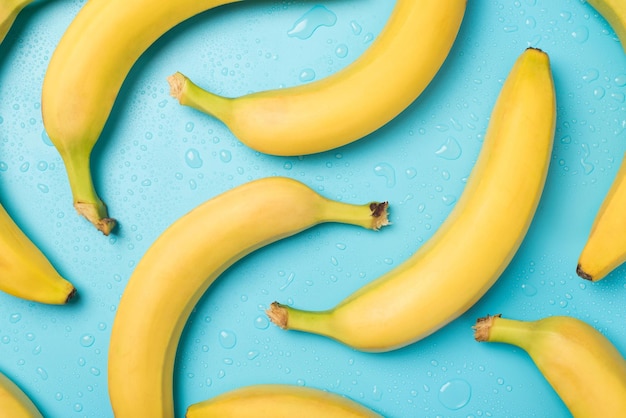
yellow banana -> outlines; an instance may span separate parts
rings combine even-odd
[[[483,296],[501,274],[518,249],[532,220],[542,192],[550,161],[555,125],[555,94],[548,55],[541,50],[529,48],[517,60],[503,86],[492,113],[481,152],[459,200],[451,213],[434,235],[406,261],[357,291],[332,309],[315,312],[301,310],[274,302],[268,311],[271,320],[282,328],[321,334],[363,351],[387,351],[410,344],[434,332],[459,316]]]
[[[597,213],[586,242],[579,257],[576,271],[579,276],[589,281],[599,281],[620,265],[626,261],[626,237],[623,232],[626,228],[626,154],[620,167]]]
[[[18,385],[1,372],[0,375],[0,415],[9,418],[42,418],[44,417],[29,397],[22,390]]]
[[[80,10],[63,35],[51,57],[43,82],[42,101],[43,122],[48,135],[63,159],[71,188],[76,209],[107,236],[115,226],[117,221],[109,217],[107,208],[97,194],[92,179],[90,164],[92,150],[99,137],[108,118],[122,84],[131,68],[142,53],[165,32],[182,21],[208,9],[241,0],[189,0],[167,1],[135,0],[89,0]]]
[[[382,416],[351,399],[334,393],[308,387],[279,384],[264,384],[242,387],[238,388],[202,402],[191,405],[187,408],[186,418],[211,418],[215,417],[226,418],[287,417],[314,418],[382,418]]]
[[[61,276],[46,257],[18,226],[0,204],[0,290],[17,297],[32,301],[49,304],[65,304],[73,297],[76,291],[73,285]]]
[[[3,0],[0,3],[0,44],[2,43],[8,32],[11,28],[18,14],[29,4],[34,0]]]
[[[525,321],[489,316],[478,320],[474,328],[476,341],[497,342],[511,344],[526,351],[540,371],[562,400],[574,417],[626,417],[626,361],[614,345],[600,332],[585,322],[569,316],[553,316],[534,321]]]
[[[223,271],[239,259],[262,246],[291,235],[322,222],[342,222],[376,230],[387,223],[387,203],[377,203],[354,205],[327,199],[298,181],[281,177],[269,177],[236,187],[206,202],[174,222],[149,248],[136,267],[122,296],[113,325],[109,351],[109,388],[111,404],[116,418],[135,418],[140,417],[163,418],[174,417],[172,383],[175,354],[182,330],[193,308],[201,296]]]
[[[587,0],[585,1],[598,11],[606,20],[615,32],[625,52],[626,52],[626,2],[623,0]]]
[[[212,115],[222,121],[238,139],[251,148],[264,153],[278,155],[304,155],[333,149],[359,139],[378,129],[399,114],[417,98],[436,75],[450,51],[462,23],[467,0],[397,0],[388,22],[372,45],[354,62],[331,76],[304,85],[256,93],[236,98],[227,98],[210,93],[200,88],[179,72],[169,78],[171,93],[180,103]]]

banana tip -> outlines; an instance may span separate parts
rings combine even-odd
[[[388,219],[388,207],[389,205],[387,201],[383,202],[374,202],[370,203],[371,214],[374,220],[373,225],[373,230],[378,230],[381,228],[390,224],[390,222]]]
[[[481,342],[485,342],[489,340],[489,332],[495,318],[501,317],[501,313],[493,316],[489,315],[484,317],[478,318],[475,324],[472,328],[474,331],[474,337],[476,341]]]
[[[594,281],[593,275],[586,273],[580,264],[578,264],[576,270],[577,275],[582,278],[589,281]]]
[[[185,76],[179,72],[176,73],[167,77],[168,82],[170,87],[170,95],[178,100],[180,100],[182,93],[185,81]]]
[[[287,328],[288,317],[288,313],[286,308],[281,304],[277,302],[273,302],[270,306],[266,311],[266,313],[271,322],[283,329]]]

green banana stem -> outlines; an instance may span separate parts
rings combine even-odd
[[[480,342],[489,342],[504,343],[514,345],[526,350],[533,340],[532,333],[536,323],[524,321],[502,318],[501,315],[496,315],[479,318],[473,328],[475,339]]]
[[[33,2],[33,0],[3,0],[0,3],[0,44],[2,43],[6,35],[12,26],[17,16],[21,11],[25,7],[29,4]]]
[[[170,88],[170,95],[178,100],[181,105],[188,106],[212,116],[226,123],[232,112],[232,99],[217,95],[209,92],[203,89],[194,83],[187,77],[181,73],[177,72],[167,78]]]
[[[78,153],[74,154],[70,152],[62,155],[69,180],[70,186],[73,194],[74,206],[78,213],[83,216],[105,235],[109,235],[115,227],[117,223],[115,219],[109,217],[106,206],[96,193],[92,178],[90,166],[90,153]]]
[[[364,205],[347,205],[343,202],[327,199],[325,200],[323,218],[328,222],[335,222],[360,226],[367,229],[377,230],[389,224],[387,214],[388,202],[374,202]],[[369,212],[363,208],[369,207]]]
[[[267,310],[266,313],[272,322],[281,328],[287,330],[294,330],[317,334],[329,337],[332,337],[332,328],[333,321],[329,319],[333,312],[332,310],[322,311],[310,311],[297,309],[274,301]]]

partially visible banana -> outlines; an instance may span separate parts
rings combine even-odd
[[[36,302],[50,304],[66,304],[75,294],[76,290],[72,284],[61,276],[53,266],[49,260],[41,251],[25,234],[12,219],[1,204],[0,206],[0,290],[17,297]]]
[[[18,385],[1,372],[0,374],[0,416],[8,418],[43,418],[43,416],[34,403]]]
[[[585,1],[598,11],[606,20],[616,33],[625,52],[626,52],[626,1],[622,0],[587,0]]]
[[[174,416],[173,393],[173,369],[177,347],[184,326],[194,306],[209,287],[227,268],[246,255],[263,246],[323,222],[338,222],[357,225],[369,229],[377,229],[387,224],[387,203],[375,203],[354,205],[325,198],[300,182],[285,177],[270,177],[247,183],[229,190],[211,199],[177,220],[163,232],[142,257],[131,276],[122,296],[113,325],[109,349],[109,392],[115,418],[135,418],[139,417],[170,418]]]
[[[596,215],[586,242],[579,257],[576,271],[579,276],[589,281],[598,281],[604,278],[612,271],[626,261],[626,211],[626,153],[617,173]]]
[[[11,28],[15,20],[20,12],[29,4],[33,2],[33,0],[2,0],[0,3],[0,44],[2,43],[8,32]]]
[[[379,414],[349,398],[330,392],[309,387],[280,384],[263,384],[238,388],[215,397],[189,406],[186,413],[186,418],[212,418],[216,417],[225,418],[290,417],[309,418],[383,418]]]
[[[424,91],[441,67],[453,46],[464,16],[467,0],[397,0],[388,22],[372,45],[350,65],[330,76],[304,85],[255,93],[236,98],[226,98],[201,89],[179,72],[168,78],[171,88],[171,94],[183,104],[214,116],[226,124],[236,137],[252,149],[268,154],[293,156],[320,152],[336,148],[362,138],[384,125],[404,110]]]
[[[581,320],[567,316],[553,316],[534,321],[523,321],[503,318],[498,315],[478,319],[474,327],[476,341],[507,343],[525,350],[570,411],[574,417],[626,417],[626,360],[610,340],[592,326]]]
[[[63,35],[52,55],[44,78],[41,104],[45,129],[63,159],[71,188],[76,210],[107,236],[114,228],[117,222],[110,217],[106,206],[97,194],[92,180],[91,165],[91,153],[108,119],[119,91],[130,69],[146,49],[163,34],[179,23],[206,10],[228,3],[232,3],[241,0],[188,0],[166,1],[140,0],[90,0],[84,4]]]
[[[269,318],[280,327],[325,335],[359,350],[378,352],[400,348],[428,336],[462,314],[481,298],[501,275],[518,249],[530,225],[542,193],[551,157],[556,117],[555,93],[548,55],[541,50],[529,48],[519,56],[505,82],[492,112],[482,148],[462,194],[452,212],[431,238],[403,263],[360,289],[331,309],[315,312],[302,310],[274,302],[268,311]]]

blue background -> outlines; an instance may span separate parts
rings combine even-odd
[[[471,327],[477,317],[497,313],[520,319],[536,319],[550,315],[571,315],[587,321],[607,335],[622,353],[626,353],[626,267],[619,268],[598,284],[587,283],[574,274],[577,260],[597,210],[616,173],[626,147],[626,56],[607,22],[582,0],[470,0],[461,31],[446,63],[424,94],[394,121],[368,137],[340,149],[303,157],[271,157],[246,148],[217,120],[179,105],[170,95],[165,77],[180,70],[209,90],[231,96],[269,88],[301,84],[336,72],[357,58],[381,30],[395,3],[383,0],[285,1],[251,1],[220,7],[181,24],[156,42],[132,69],[92,158],[97,189],[121,225],[116,234],[106,238],[75,213],[62,161],[43,130],[40,108],[41,82],[56,44],[84,0],[40,0],[25,9],[0,48],[0,201],[28,235],[78,289],[81,297],[67,306],[43,306],[0,294],[0,369],[22,386],[47,417],[112,417],[107,391],[107,349],[112,321],[127,279],[146,250],[166,227],[195,206],[232,187],[263,176],[280,175],[296,178],[327,196],[352,203],[389,199],[393,225],[378,234],[343,225],[322,225],[257,251],[232,267],[211,287],[190,318],[179,348],[175,375],[177,415],[183,416],[186,406],[245,384],[280,383],[307,385],[346,395],[389,417],[448,417],[569,416],[565,407],[525,353],[511,346],[474,342]],[[522,247],[500,280],[470,311],[434,335],[401,350],[382,354],[365,354],[318,336],[283,331],[268,323],[263,311],[274,299],[312,310],[330,307],[367,282],[400,264],[429,238],[452,209],[479,152],[493,103],[515,59],[528,45],[544,49],[551,57],[558,98],[558,118],[552,162],[540,207]],[[301,18],[309,18],[302,33],[291,30]]]

